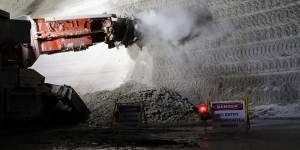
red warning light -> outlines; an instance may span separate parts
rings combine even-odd
[[[201,113],[208,113],[208,108],[206,104],[200,104],[198,107],[198,112]]]

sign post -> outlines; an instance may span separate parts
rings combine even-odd
[[[248,100],[247,96],[242,98],[209,98],[207,102],[208,102],[209,108],[213,116],[213,127],[218,130],[225,131],[239,131],[244,130],[248,131],[250,127],[248,109]]]

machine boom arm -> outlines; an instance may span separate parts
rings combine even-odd
[[[62,19],[47,19],[43,18],[39,19],[34,19],[36,26],[36,31],[33,31],[33,35],[34,45],[41,54],[48,54],[60,52],[70,50],[80,50],[92,45],[96,43],[104,42],[109,44],[112,43],[117,42],[114,37],[116,33],[115,34],[114,25],[119,22],[112,20],[117,18],[113,15],[102,15],[95,17],[83,17]]]
[[[30,39],[30,44],[26,43],[30,46],[24,46],[24,42],[22,48],[23,57],[21,62],[23,62],[23,66],[28,67],[32,65],[40,55],[45,54],[50,54],[63,52],[68,51],[78,51],[83,50],[94,44],[103,42],[107,44],[110,49],[120,44],[127,46],[131,45],[138,39],[136,35],[135,24],[135,20],[127,18],[119,18],[112,14],[104,14],[106,15],[82,16],[73,17],[51,18],[39,18],[33,19],[28,16],[19,19],[23,20],[27,20],[31,24]]]

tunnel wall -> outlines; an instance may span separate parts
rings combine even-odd
[[[300,45],[300,39],[299,35],[300,29],[300,0],[251,0],[247,1],[239,0],[231,1],[221,0],[209,1],[209,6],[216,22],[229,22],[234,28],[234,32],[222,38],[216,39],[212,38],[203,43],[207,49],[207,54],[212,56],[208,61],[208,71],[213,74],[217,74],[218,79],[213,85],[218,85],[214,92],[217,96],[220,92],[223,95],[235,96],[243,93],[250,96],[252,101],[257,104],[276,103],[291,103],[299,100],[299,75],[300,59],[299,55]]]
[[[154,66],[159,67],[164,67],[163,71],[159,71],[157,76],[154,71],[152,78],[156,85],[165,86],[176,89],[196,103],[199,96],[249,96],[251,101],[255,104],[282,103],[290,103],[299,101],[300,61],[299,53],[300,47],[300,0],[294,0],[208,0],[208,7],[213,17],[214,24],[228,24],[234,29],[230,32],[223,36],[210,36],[206,38],[199,39],[198,50],[194,52],[194,57],[198,57],[202,63],[197,66],[185,67],[180,68],[171,64],[166,63],[162,66],[159,62],[166,58],[159,57],[153,58]],[[171,0],[144,0],[112,9],[119,13],[137,12],[149,9],[163,9],[169,7],[197,7],[199,0],[179,0],[175,1]],[[177,72],[185,72],[184,78],[175,78]]]

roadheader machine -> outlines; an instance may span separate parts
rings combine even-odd
[[[81,51],[97,43],[105,42],[110,49],[121,44],[127,47],[135,43],[138,39],[138,33],[135,28],[136,22],[134,19],[118,17],[114,14],[107,14],[86,16],[43,18],[33,18],[26,16],[10,19],[10,13],[0,10],[0,128],[12,127],[35,122],[47,121],[62,122],[79,122],[88,118],[89,110],[76,92],[72,87],[65,85],[56,85],[45,83],[45,77],[36,71],[30,68],[40,55],[48,54],[52,54],[70,51]]]

